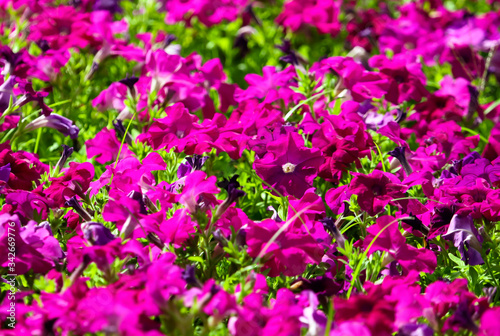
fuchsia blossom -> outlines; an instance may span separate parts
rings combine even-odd
[[[37,273],[41,273],[45,274],[64,258],[64,253],[59,245],[59,241],[53,236],[50,227],[47,222],[38,225],[35,221],[31,221],[25,226],[21,228],[17,215],[12,216],[3,213],[0,217],[0,245],[3,251],[8,251],[8,241],[8,237],[14,237],[15,241],[15,256],[13,262],[8,260],[8,253],[2,253],[0,260],[1,267],[7,267],[8,262],[15,264],[15,270],[16,274],[23,274],[31,270]]]
[[[286,3],[282,12],[276,19],[277,23],[291,29],[292,31],[296,31],[302,28],[306,25],[316,27],[320,33],[335,36],[339,33],[341,26],[338,17],[340,10],[340,6],[341,2],[332,0],[322,1],[309,0],[305,1],[293,0]]]
[[[374,40],[378,39],[388,21],[389,21],[386,14],[377,12],[373,9],[369,9],[364,11],[360,11],[355,8],[356,14],[346,25],[346,29],[348,33],[347,39],[352,47],[360,46],[368,52],[372,51]]]
[[[110,191],[110,197],[115,197],[115,195],[126,195],[133,190],[145,193],[151,190],[154,190],[155,180],[151,171],[162,170],[166,169],[166,164],[158,153],[153,152],[147,155],[141,162],[136,158],[132,156],[127,157],[119,162],[116,166],[112,165],[108,165],[106,171],[95,181],[90,183],[91,190],[90,195],[94,195],[104,186],[110,183],[112,176],[112,181]]]
[[[256,223],[250,226],[246,235],[246,240],[249,247],[248,252],[250,256],[255,257],[260,256],[267,260],[263,269],[270,269],[269,276],[277,276],[281,274],[291,276],[300,274],[304,271],[307,264],[312,263],[319,263],[323,255],[323,250],[317,242],[308,234],[300,233],[296,233],[290,230],[286,230],[279,235],[276,240],[268,246],[268,242],[277,232],[284,223],[280,225],[272,219],[266,219],[260,223]]]
[[[121,146],[121,142],[117,139],[115,130],[109,130],[105,128],[97,134],[94,139],[87,140],[86,145],[87,152],[87,156],[90,158],[97,156],[96,161],[99,163],[104,164],[116,160],[119,151]],[[122,159],[133,154],[128,148],[128,145],[125,143],[121,149],[120,158]]]
[[[433,272],[437,265],[437,259],[432,251],[424,249],[418,249],[406,243],[406,240],[398,229],[398,220],[390,216],[382,216],[377,219],[376,223],[367,229],[368,234],[364,242],[365,249],[370,245],[369,253],[379,250],[389,252],[389,255],[400,264],[403,270],[404,275],[413,270],[421,272]],[[378,238],[374,238],[378,233]]]
[[[12,189],[31,190],[33,189],[33,184],[38,185],[40,177],[44,172],[48,171],[48,167],[40,162],[37,155],[22,151],[17,152],[13,152],[10,147],[9,143],[0,144],[0,167],[6,167],[8,164],[8,169],[4,170],[5,178],[4,182],[7,187]],[[7,170],[8,172],[8,179],[7,176]]]
[[[192,18],[194,17],[198,18],[200,22],[209,27],[220,23],[225,20],[228,21],[234,21],[248,4],[249,0],[238,0],[234,1],[224,0],[211,1],[207,0],[197,1],[190,0],[186,1],[176,0],[162,0],[163,6],[168,13],[165,19],[166,23],[170,24],[181,21],[185,21],[189,24]]]
[[[182,103],[178,103],[167,109],[167,117],[157,120],[151,125],[147,132],[138,138],[139,141],[146,141],[155,149],[166,148],[167,151],[175,147],[177,151],[183,151],[187,145],[196,146],[200,140],[210,141],[215,139],[203,131],[203,127],[197,123],[198,119],[196,116],[189,113]],[[202,154],[203,150],[199,152],[195,154]]]
[[[349,192],[358,196],[358,202],[362,210],[366,211],[369,215],[373,216],[383,211],[385,207],[395,199],[404,197],[407,187],[402,184],[394,175],[377,170],[374,170],[371,174],[367,175],[357,173],[353,173],[354,177],[349,186]]]
[[[329,181],[336,182],[340,180],[342,173],[348,170],[349,166],[353,163],[359,164],[359,158],[369,154],[369,148],[374,145],[371,137],[360,123],[348,121],[338,116],[327,116],[319,131],[314,134],[312,141],[313,146],[321,149],[326,158],[324,163],[320,167],[320,171],[319,175]]]
[[[481,319],[481,326],[479,336],[496,336],[500,335],[500,310],[497,306],[497,308],[493,308],[484,313]]]
[[[85,197],[84,193],[87,191],[94,176],[94,168],[92,164],[88,163],[83,163],[79,164],[75,162],[71,162],[68,169],[64,172],[64,176],[50,179],[51,183],[49,187],[44,190],[45,195],[54,201],[56,205],[60,206],[64,203],[66,199],[76,195],[83,198]]]
[[[49,209],[54,207],[53,201],[41,195],[41,186],[40,186],[33,191],[20,190],[9,192],[5,198],[5,203],[1,212],[4,213],[16,214],[23,224],[32,219],[39,218],[44,220],[48,217]]]
[[[184,205],[193,214],[197,212],[200,209],[204,210],[218,203],[214,195],[220,191],[215,184],[216,180],[215,175],[207,178],[206,173],[199,171],[194,171],[186,177],[185,184],[182,190],[179,202]]]
[[[394,319],[395,317],[394,305],[387,300],[384,300],[384,292],[373,286],[370,291],[365,295],[358,295],[353,297],[349,300],[335,298],[336,316],[336,320],[340,323],[347,321],[359,321],[369,329],[372,334],[381,336],[386,335],[392,335]]]
[[[362,65],[356,62],[351,57],[331,57],[321,61],[319,65],[323,70],[329,71],[333,70],[339,77],[341,79],[342,89],[347,89],[350,95],[355,102],[363,102],[368,99],[376,98],[380,98],[384,96],[390,88],[391,83],[388,77],[376,72],[367,71]]]
[[[302,197],[306,190],[311,187],[314,179],[317,175],[318,168],[324,160],[319,150],[299,146],[302,141],[298,135],[290,133],[287,136],[270,143],[267,146],[267,154],[261,159],[255,160],[254,164],[254,168],[257,174],[273,188],[279,192],[286,195],[291,195],[298,198]]]
[[[423,97],[427,96],[428,92],[425,88],[426,80],[425,76],[421,69],[421,65],[416,63],[414,59],[398,55],[390,60],[382,56],[375,56],[370,59],[370,66],[379,68],[380,72],[388,77],[390,81],[390,85],[386,97],[388,101],[394,104],[398,104],[411,99],[419,102]]]
[[[234,335],[318,336],[327,333],[337,336],[425,336],[462,333],[484,336],[500,334],[498,298],[491,275],[470,273],[471,283],[448,272],[455,262],[485,273],[497,254],[489,250],[498,237],[495,225],[500,219],[500,109],[491,99],[493,76],[500,79],[500,12],[495,11],[496,0],[479,6],[485,13],[473,13],[474,5],[452,10],[440,0],[421,0],[401,5],[380,3],[378,9],[367,9],[357,1],[288,0],[276,3],[245,0],[162,0],[141,8],[122,0],[72,0],[65,6],[51,0],[0,0],[0,34],[9,45],[0,46],[0,131],[7,142],[0,145],[0,192],[4,197],[0,214],[0,265],[23,277],[22,290],[15,294],[17,328],[5,334],[107,334],[159,336],[163,334],[225,332]],[[82,91],[69,90],[78,104],[65,105],[65,75],[77,75],[85,66],[89,68]],[[18,149],[33,148],[25,132],[48,126],[60,132],[40,132],[35,147],[39,156]],[[223,39],[196,44],[222,30],[222,22],[231,22]],[[57,164],[57,144],[45,146],[46,140],[63,140],[67,143]],[[95,120],[69,120],[96,110],[102,114]],[[0,321],[7,319],[8,298],[0,302]],[[281,40],[276,54],[261,45]],[[159,17],[170,26],[163,31],[154,25]],[[370,265],[353,257],[353,253],[367,254]],[[15,256],[4,254],[15,240]],[[130,20],[130,15],[146,15],[148,20]],[[282,28],[268,30],[271,20]],[[445,255],[447,268],[436,263]],[[343,31],[341,40],[326,43]],[[87,95],[94,94],[91,111]],[[81,162],[67,162],[71,154]],[[141,32],[144,23],[152,32]],[[198,33],[199,23],[208,30]],[[278,35],[261,37],[272,30]],[[277,62],[293,63],[281,68]]]
[[[300,99],[302,95],[296,93],[290,88],[296,85],[293,80],[296,76],[296,69],[292,66],[278,72],[275,67],[267,66],[263,68],[263,75],[249,74],[245,76],[245,80],[248,82],[249,86],[246,90],[236,89],[235,96],[236,101],[241,102],[253,98],[261,99],[265,103],[272,103],[279,99],[282,99],[287,107],[290,102],[294,102],[298,99]]]
[[[42,13],[36,16],[33,20],[28,38],[33,41],[38,41],[42,39],[46,40],[49,44],[51,48],[55,50],[73,48],[84,48],[94,41],[90,35],[90,30],[91,26],[90,17],[87,13],[81,13],[71,6],[59,6],[57,7],[45,7]]]

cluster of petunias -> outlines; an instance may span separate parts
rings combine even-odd
[[[0,321],[3,335],[81,335],[85,334],[154,335],[228,334],[235,335],[427,336],[449,334],[500,335],[500,249],[500,105],[495,103],[500,72],[500,13],[495,2],[481,2],[484,13],[448,9],[440,0],[418,1],[398,6],[383,1],[377,9],[364,7],[365,1],[292,0],[280,5],[248,1],[154,1],[78,0],[63,5],[50,0],[0,1],[0,42],[0,63],[0,274],[17,274],[20,290],[12,300],[0,294]],[[232,69],[211,54],[183,53],[181,37],[168,30],[141,31],[149,21],[190,34],[188,29],[219,29],[230,22],[241,24],[233,38],[242,58],[250,51],[249,37],[260,33],[253,27],[272,26],[283,36],[332,39],[340,34],[346,55],[307,61],[287,40],[277,47],[282,53],[280,66],[265,65],[260,74],[247,73],[241,85],[233,80],[247,64]],[[65,96],[65,89],[84,95],[97,86],[98,93],[82,102],[78,96]],[[16,308],[15,329],[8,319],[12,301]],[[54,158],[36,154],[55,152],[61,142],[62,156]],[[67,87],[74,82],[86,89]],[[15,241],[15,253],[7,252]]]

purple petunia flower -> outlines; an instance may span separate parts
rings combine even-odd
[[[2,190],[7,183],[9,179],[10,175],[11,169],[10,163],[7,163],[7,164],[1,167],[0,168],[0,191]]]
[[[61,156],[56,165],[55,170],[57,171],[61,171],[68,159],[70,157],[73,152],[73,147],[70,147],[64,144],[62,145],[63,149],[63,152]]]
[[[71,139],[75,139],[78,137],[79,129],[71,120],[65,117],[53,113],[47,116],[43,115],[37,118],[28,124],[25,129],[28,131],[31,131],[43,127],[47,127],[55,129],[60,132],[65,136],[70,136]]]
[[[10,100],[12,96],[13,99],[13,103],[15,103],[15,97],[13,91],[14,87],[16,83],[16,77],[14,76],[10,76],[4,83],[0,85],[0,113],[3,113],[9,106]]]
[[[407,187],[400,182],[394,175],[377,170],[373,170],[372,174],[366,175],[358,173],[351,173],[354,177],[351,182],[349,188],[350,193],[358,195],[358,201],[361,209],[366,211],[369,215],[373,216],[381,212],[393,199],[403,197]]]
[[[306,190],[312,187],[313,181],[317,175],[318,169],[324,160],[319,149],[311,149],[298,145],[303,142],[298,134],[289,133],[287,137],[283,137],[268,144],[267,147],[268,153],[261,159],[255,160],[254,164],[254,168],[258,176],[279,192],[285,195],[291,195],[297,198],[301,198],[304,194]]]
[[[95,246],[95,245],[102,246],[107,244],[115,239],[116,239],[109,229],[101,223],[95,222],[86,222],[82,224],[82,229],[85,239]]]
[[[464,262],[472,266],[484,264],[484,261],[481,255],[482,247],[481,245],[482,239],[474,225],[473,219],[470,215],[466,216],[461,216],[455,213],[450,223],[447,233],[442,236],[445,239],[453,242],[454,246],[458,248]]]
[[[120,0],[97,0],[93,6],[93,10],[97,11],[100,10],[106,10],[114,14],[115,13],[120,13],[124,10],[120,7]]]

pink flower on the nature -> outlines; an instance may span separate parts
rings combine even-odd
[[[254,160],[254,168],[258,176],[260,177],[274,189],[284,195],[291,195],[297,198],[301,198],[304,194],[306,190],[312,187],[314,179],[317,175],[319,167],[324,160],[319,149],[312,149],[302,146],[303,140],[298,134],[289,133],[288,136],[279,139],[268,144],[267,149],[268,153],[261,159]]]
[[[414,60],[414,57],[409,57],[405,55],[398,55],[390,60],[380,54],[370,59],[370,65],[379,68],[381,73],[388,76],[390,80],[390,86],[385,99],[394,104],[399,104],[405,101],[414,100],[418,102],[424,97],[428,95],[428,92],[425,87],[426,82],[426,78],[421,69],[421,65]]]
[[[138,139],[142,141],[145,141],[156,150],[157,149],[165,148],[167,151],[174,147],[177,147],[178,152],[184,149],[186,142],[184,139],[186,137],[193,131],[200,128],[197,116],[190,114],[183,104],[179,103],[166,108],[167,117],[155,120],[146,133],[142,134]]]
[[[10,273],[23,274],[31,270],[37,273],[46,273],[54,267],[56,261],[64,257],[64,254],[59,245],[59,243],[50,230],[50,226],[40,225],[36,226],[35,221],[30,221],[27,226],[21,228],[19,220],[17,215],[2,214],[0,217],[0,249],[3,251],[0,255],[0,266],[7,268],[9,264],[14,264],[14,270]],[[9,260],[7,251],[11,241],[15,241],[15,248],[14,261]]]
[[[341,24],[338,17],[340,8],[340,2],[331,0],[324,0],[320,1],[314,0],[293,0],[285,3],[283,11],[276,19],[277,23],[295,32],[307,25],[308,26],[316,27],[321,34],[328,34],[335,37],[339,32],[341,28]]]
[[[120,150],[121,142],[117,139],[115,129],[108,130],[106,127],[96,134],[96,136],[92,139],[90,139],[85,142],[87,151],[87,156],[89,159],[96,156],[96,161],[101,164],[105,164],[116,159]],[[128,145],[124,143],[120,153],[120,159],[133,155],[133,153],[128,149]]]
[[[479,336],[500,336],[500,307],[495,307],[484,313],[481,319],[480,330]]]
[[[23,151],[12,152],[9,142],[0,144],[0,167],[4,168],[3,174],[6,177],[1,179],[7,183],[5,187],[20,190],[33,190],[33,183],[38,185],[40,177],[43,173],[48,171],[48,166],[40,162],[37,155]],[[9,169],[5,168],[7,165]]]
[[[358,196],[358,202],[361,209],[367,212],[371,217],[383,211],[386,205],[390,203],[394,199],[404,197],[407,187],[400,182],[393,174],[388,173],[378,170],[374,170],[371,174],[366,175],[359,173],[351,173],[354,177],[351,182],[349,188],[349,192]]]
[[[30,32],[28,39],[35,41],[43,39],[47,41],[52,49],[59,50],[57,49],[80,48],[84,48],[94,41],[90,35],[91,22],[89,14],[79,12],[72,6],[58,6],[56,7],[45,7],[42,13],[35,18],[30,26]]]
[[[172,244],[176,247],[180,247],[189,237],[195,233],[195,223],[186,209],[178,209],[171,218],[161,223],[159,228],[161,232],[158,236],[159,236],[162,241],[167,244]]]
[[[83,198],[86,191],[87,191],[94,176],[94,167],[91,163],[87,162],[82,163],[70,162],[68,168],[62,177],[54,178],[50,178],[51,184],[44,192],[49,198],[53,199],[56,205],[62,206],[67,199],[73,196],[77,195]]]
[[[287,276],[295,276],[303,273],[308,264],[318,264],[321,260],[324,254],[323,249],[310,234],[285,231],[280,234],[274,242],[270,242],[270,240],[280,228],[279,223],[271,219],[267,219],[259,223],[255,223],[248,228],[246,235],[246,241],[248,245],[248,252],[251,257],[256,257],[261,255],[265,261],[264,269],[270,269],[269,276],[278,276],[282,273]]]
[[[420,272],[433,272],[437,265],[437,260],[435,254],[431,251],[425,248],[419,249],[407,244],[406,240],[399,230],[398,225],[398,220],[391,216],[382,216],[377,219],[376,223],[367,229],[368,234],[364,241],[364,247],[367,248],[370,246],[369,252],[370,254],[376,251],[387,251],[392,259],[398,261],[403,270],[403,274],[407,274],[413,270]]]
[[[281,98],[287,106],[297,95],[300,100],[303,96],[302,95],[294,92],[291,88],[292,86],[296,86],[295,80],[296,76],[296,70],[292,67],[288,67],[280,72],[274,67],[270,66],[266,66],[262,69],[263,73],[262,76],[255,74],[249,74],[245,76],[245,80],[248,82],[249,86],[246,90],[236,89],[235,96],[235,101],[242,102],[252,98],[263,99],[263,103],[272,103]]]
[[[220,192],[216,185],[216,177],[214,176],[207,177],[205,172],[197,170],[188,175],[187,175],[181,195],[178,202],[185,205],[189,212],[193,214],[200,209],[203,210],[218,203],[214,195]]]

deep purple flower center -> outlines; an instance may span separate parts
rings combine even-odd
[[[377,185],[378,184],[374,185],[373,185],[371,189],[372,189],[372,191],[375,196],[379,196],[383,194],[383,186]]]
[[[358,306],[360,311],[364,313],[369,313],[373,310],[374,306],[372,302],[366,300],[362,300]]]

